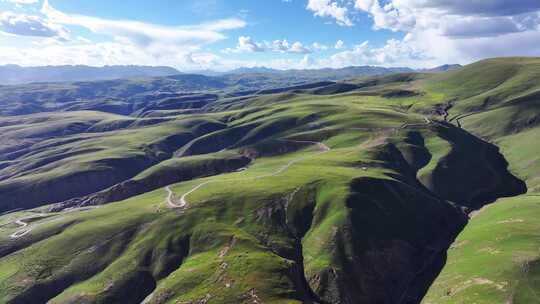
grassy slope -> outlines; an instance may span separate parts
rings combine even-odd
[[[253,289],[255,295],[266,302],[281,301],[299,302],[305,297],[294,284],[293,276],[296,262],[288,252],[294,251],[295,241],[279,223],[279,206],[297,189],[308,191],[295,198],[300,204],[310,204],[302,196],[312,192],[303,187],[321,188],[315,198],[321,221],[303,240],[306,272],[320,273],[335,263],[333,253],[327,246],[333,247],[333,231],[344,225],[348,218],[345,203],[350,179],[365,176],[387,179],[382,173],[391,171],[383,168],[365,172],[351,166],[361,156],[356,148],[344,148],[323,156],[314,156],[279,176],[248,183],[234,183],[235,179],[267,174],[298,155],[261,160],[246,172],[212,178],[213,184],[189,197],[195,204],[183,214],[167,210],[163,205],[164,191],[160,190],[116,204],[107,205],[97,210],[58,216],[59,220],[38,226],[30,238],[39,238],[70,224],[65,231],[7,257],[2,262],[4,299],[9,299],[11,294],[36,294],[24,289],[32,286],[46,295],[45,289],[54,292],[53,286],[66,287],[63,276],[70,274],[75,276],[74,280],[89,279],[62,292],[53,302],[61,302],[74,296],[103,301],[133,301],[120,291],[129,284],[138,284],[143,288],[152,288],[143,280],[158,283],[154,302],[203,299],[208,293],[216,303],[234,303],[248,296]],[[179,184],[173,189],[176,194],[184,193],[200,181]],[[440,216],[434,209],[427,217]],[[105,269],[96,275],[92,274],[106,265]],[[107,243],[111,237],[117,237],[113,243]],[[371,161],[365,155],[361,162]],[[14,228],[7,228],[6,233],[12,232]],[[161,265],[171,259],[171,264]],[[318,174],[312,174],[315,167]],[[187,237],[190,242],[181,241]],[[278,273],[284,276],[269,275]]]
[[[137,120],[121,116],[92,112],[72,112],[65,114],[19,116],[14,118],[0,118],[4,140],[0,146],[4,153],[0,174],[0,197],[5,202],[0,206],[0,210],[5,211],[16,206],[24,208],[34,207],[47,203],[53,203],[101,190],[124,180],[161,161],[171,157],[175,150],[195,137],[225,126],[211,117],[180,117],[176,119],[153,122],[145,126],[146,119]]]
[[[351,296],[366,300],[394,300],[403,295],[417,273],[416,266],[438,255],[424,248],[430,243],[444,252],[444,246],[460,228],[461,215],[452,205],[433,197],[416,182],[407,161],[399,161],[401,153],[393,147],[403,141],[408,131],[396,131],[405,123],[417,123],[419,129],[428,128],[420,115],[396,112],[388,99],[376,97],[359,97],[352,91],[340,95],[322,96],[306,94],[253,97],[243,101],[232,101],[229,111],[208,116],[227,123],[227,130],[250,128],[223,144],[204,146],[209,156],[220,157],[221,150],[228,147],[240,152],[254,150],[261,156],[246,171],[206,178],[213,182],[188,197],[193,204],[184,212],[169,210],[164,205],[165,191],[159,190],[89,211],[53,214],[33,222],[34,231],[17,241],[8,240],[7,236],[20,228],[9,222],[20,213],[10,214],[4,219],[2,249],[7,256],[0,260],[2,300],[16,303],[40,296],[60,303],[76,299],[107,302],[137,302],[156,288],[152,299],[154,303],[203,300],[209,294],[216,303],[254,300],[298,302],[321,297],[332,303]],[[333,147],[332,151],[322,154],[312,147],[283,143],[285,139],[323,140]],[[168,161],[139,175],[136,179],[144,179],[163,170],[183,170],[183,166],[190,163],[187,157],[185,163]],[[274,172],[290,161],[300,157],[304,159],[279,175],[256,179],[249,179]],[[167,133],[180,132],[166,128],[172,123],[167,122],[138,130],[139,137],[154,129]],[[177,197],[202,181],[196,180],[175,185],[173,190]],[[409,230],[395,224],[402,214],[409,214]],[[366,277],[357,267],[380,273],[379,279]],[[438,138],[438,130],[424,132],[427,138]],[[141,287],[131,294],[123,292],[128,285]],[[351,260],[361,261],[353,270],[348,266]],[[364,190],[370,189],[387,189],[365,195]],[[396,292],[391,294],[384,292],[392,283]],[[389,269],[384,263],[398,263],[399,267]],[[434,226],[423,234],[420,227]],[[201,138],[188,145],[196,148]],[[304,268],[310,287],[305,284]],[[402,197],[417,197],[411,202]],[[365,256],[366,247],[373,253]],[[371,214],[366,219],[364,209]],[[360,169],[368,164],[369,170]]]
[[[495,204],[488,206],[475,216],[450,249],[447,265],[430,290],[424,302],[429,303],[537,303],[539,290],[538,263],[539,259],[538,244],[540,227],[537,219],[540,212],[540,197],[531,194],[515,198],[501,199]]]
[[[416,302],[423,294],[425,286],[437,273],[448,245],[464,223],[463,215],[456,204],[481,203],[474,197],[465,199],[451,187],[456,183],[463,193],[470,193],[480,185],[474,175],[489,176],[485,183],[491,187],[503,189],[513,182],[497,152],[488,145],[453,127],[436,124],[427,126],[421,115],[405,112],[446,101],[455,92],[431,89],[428,76],[399,75],[354,82],[358,89],[332,87],[326,91],[283,93],[220,100],[213,105],[219,112],[202,116],[201,120],[227,125],[224,129],[201,132],[190,142],[175,142],[179,151],[206,155],[166,161],[139,174],[135,179],[146,179],[167,170],[185,170],[185,166],[227,157],[232,153],[255,153],[259,157],[244,171],[179,183],[172,187],[177,198],[203,181],[212,182],[189,196],[190,207],[183,211],[167,209],[164,203],[167,192],[161,189],[92,210],[50,214],[31,223],[32,232],[14,242],[7,236],[19,229],[12,220],[29,215],[28,210],[0,216],[0,300],[13,303],[52,299],[53,303],[90,302],[113,303],[138,303],[153,291],[150,303],[165,303],[207,301],[211,303],[272,302],[300,303],[320,298],[333,304],[351,299],[364,303],[409,301]],[[186,116],[162,112],[168,120],[131,130],[123,127],[109,134],[129,143],[151,142],[166,134],[193,133],[193,124],[186,123]],[[322,154],[313,147],[282,142],[285,138],[323,141],[334,149]],[[274,172],[299,156],[303,160],[277,176],[249,179]],[[105,153],[133,146],[114,144],[103,149]],[[464,152],[470,152],[475,166],[460,161]],[[448,163],[458,172],[475,172],[461,176],[445,170]],[[130,118],[109,117],[90,124],[107,125],[105,121]],[[409,129],[397,131],[405,122],[418,125]],[[529,155],[516,153],[513,159],[528,159]],[[339,94],[321,95],[329,92],[344,92]]]
[[[483,61],[454,72],[442,75],[424,85],[429,91],[444,92],[444,100],[456,99],[455,105],[450,111],[451,117],[458,118],[463,127],[493,142],[498,145],[510,164],[511,171],[527,183],[529,194],[512,198],[502,199],[487,207],[474,217],[449,252],[448,262],[440,277],[435,283],[425,299],[425,303],[536,303],[539,289],[538,281],[540,277],[537,268],[537,261],[540,257],[537,219],[540,215],[540,197],[536,195],[540,189],[540,146],[537,139],[540,138],[540,104],[538,96],[540,89],[540,60],[535,58],[508,58]]]

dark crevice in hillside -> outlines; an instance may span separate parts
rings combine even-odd
[[[283,199],[279,198],[272,200],[271,204],[257,210],[257,221],[275,232],[276,226],[279,227],[280,232],[286,235],[290,241],[287,246],[272,243],[268,235],[264,234],[256,237],[275,254],[285,259],[292,261],[291,265],[286,274],[293,284],[294,288],[294,293],[293,298],[300,300],[304,303],[324,303],[311,288],[305,275],[303,250],[302,239],[309,230],[311,226],[315,204],[315,195],[317,191],[315,185],[306,185],[296,189]]]
[[[310,285],[321,298],[329,303],[399,303],[407,293],[418,272],[424,268],[426,264],[431,266],[430,260],[440,252],[445,250],[466,221],[466,217],[461,210],[434,196],[427,191],[407,182],[366,177],[354,178],[350,185],[351,193],[345,202],[348,209],[347,224],[342,227],[335,227],[331,243],[326,246],[332,246],[331,257],[332,264],[315,274],[311,274]]]
[[[149,271],[140,270],[133,273],[120,282],[115,282],[111,289],[108,290],[107,295],[101,298],[102,303],[115,303],[138,304],[142,302],[148,294],[149,295],[157,286],[157,283]]]
[[[461,208],[451,209],[456,217],[448,222],[456,222],[454,228],[441,235],[430,244],[421,249],[420,257],[422,256],[416,270],[405,287],[401,297],[397,303],[410,304],[419,303],[435,279],[442,270],[446,262],[447,250],[459,232],[466,225],[466,220]],[[420,132],[412,131],[407,133],[404,142],[406,145],[399,148],[391,144],[379,155],[378,159],[386,159],[389,164],[404,175],[393,177],[408,183],[421,190],[426,194],[437,200],[443,201],[443,199],[423,185],[417,178],[418,171],[429,163],[432,157],[429,151],[425,146],[425,141],[423,136]]]
[[[397,90],[389,90],[382,93],[381,96],[385,98],[406,98],[420,95],[420,93],[415,91],[399,89],[395,89]]]
[[[99,301],[105,303],[128,303],[139,304],[153,293],[157,287],[158,281],[165,278],[180,267],[189,254],[190,248],[190,235],[178,238],[170,237],[167,241],[167,246],[163,249],[151,249],[141,256],[136,270],[125,275],[115,282],[111,283],[111,288],[105,290],[103,294],[99,297]],[[96,299],[89,299],[89,301],[95,301]]]
[[[442,197],[472,209],[477,209],[502,197],[509,197],[526,193],[527,189],[524,182],[511,174],[508,170],[509,164],[500,152],[498,147],[479,138],[461,129],[442,122],[438,130],[438,135],[452,144],[452,151],[439,161],[432,173],[432,180],[430,190]]]
[[[436,196],[458,204],[464,212],[468,212],[493,202],[497,199],[502,197],[519,195],[527,191],[525,183],[514,176],[508,170],[508,163],[497,147],[474,136],[464,130],[447,123],[443,122],[437,124],[436,133],[452,145],[451,151],[439,160],[436,166],[430,174],[430,183],[420,187]],[[427,248],[424,262],[410,282],[399,303],[419,303],[446,264],[447,250],[453,241],[466,225],[465,221],[461,228],[441,239],[438,245]],[[412,145],[399,148],[414,171],[415,176],[419,169],[427,165],[432,157],[426,147],[421,133],[409,133],[405,142]]]
[[[191,235],[177,239],[171,238],[167,241],[165,252],[161,252],[153,250],[149,252],[147,263],[142,264],[147,267],[153,266],[154,270],[154,277],[158,280],[165,278],[171,274],[171,273],[180,268],[184,261],[188,257],[190,250],[190,241]]]
[[[287,199],[284,207],[285,213],[284,224],[290,234],[294,239],[294,243],[295,251],[294,255],[295,265],[293,271],[294,280],[298,291],[304,296],[304,303],[324,303],[312,289],[305,275],[303,247],[302,240],[311,227],[313,220],[313,213],[316,205],[315,196],[317,192],[314,185],[309,185],[303,189],[297,188]]]
[[[173,234],[167,237],[165,246],[150,246],[148,249],[139,251],[135,257],[128,255],[119,254],[117,258],[110,261],[100,272],[105,273],[110,272],[108,268],[116,262],[122,263],[127,259],[131,260],[127,269],[120,276],[113,276],[105,287],[99,293],[71,293],[66,295],[61,303],[130,303],[137,304],[141,303],[153,293],[156,289],[159,281],[166,278],[180,267],[188,256],[190,249],[190,243],[191,235],[186,235],[178,236]],[[137,248],[136,241],[134,238],[125,246],[129,245],[133,248]],[[154,238],[155,244],[163,242],[158,235],[158,238]],[[140,229],[138,235],[143,235]]]
[[[335,230],[333,258],[334,264],[309,279],[312,288],[322,299],[331,303],[419,303],[445,264],[447,250],[469,220],[465,212],[469,208],[477,208],[502,196],[518,195],[526,190],[524,184],[508,172],[508,165],[497,148],[452,125],[435,123],[428,131],[408,131],[402,144],[387,143],[375,155],[375,159],[399,174],[392,174],[393,181],[364,177],[356,179],[351,183],[351,195],[346,201],[350,210],[349,225]],[[418,171],[431,162],[433,157],[426,146],[422,132],[434,132],[452,145],[451,151],[440,159],[430,175],[432,183],[424,184],[417,179]]]

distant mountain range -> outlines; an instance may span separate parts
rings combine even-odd
[[[434,68],[426,69],[421,69],[417,70],[418,72],[427,73],[441,73],[449,71],[458,69],[462,67],[462,65],[456,64],[446,64]]]
[[[439,73],[457,69],[463,67],[458,64],[446,64],[440,66],[428,69],[414,69],[406,67],[392,67],[388,68],[375,66],[353,66],[336,69],[329,68],[317,69],[307,69],[277,70],[264,67],[242,68],[237,69],[224,73],[227,74],[274,74],[281,75],[296,76],[304,78],[309,77],[320,78],[321,76],[331,78],[341,79],[352,78],[360,76],[367,76],[382,75],[400,73],[410,73],[414,72],[431,73]]]
[[[180,74],[180,72],[174,68],[162,66],[138,66],[134,65],[126,66],[111,66],[95,67],[80,65],[76,65],[28,67],[23,67],[16,65],[5,65],[0,67],[0,84],[19,84],[37,82],[62,82],[85,81],[103,80],[124,78],[147,77],[169,76],[171,75]]]
[[[66,82],[89,81],[131,78],[159,77],[177,75],[182,73],[172,67],[156,66],[113,66],[95,67],[79,65],[75,66],[57,66],[23,67],[16,65],[5,65],[0,67],[0,84],[7,85],[41,82]],[[397,67],[391,68],[372,66],[354,66],[336,69],[329,68],[317,69],[303,69],[279,70],[263,67],[241,68],[225,72],[219,72],[208,70],[197,71],[190,73],[216,77],[251,77],[264,76],[274,78],[287,78],[288,81],[297,83],[313,81],[331,81],[370,76],[404,73],[420,72],[425,73],[438,73],[460,68],[462,65],[444,65],[435,68],[418,70],[405,67]]]
[[[355,66],[351,67],[348,67],[336,69],[329,68],[317,69],[308,69],[276,70],[263,67],[246,68],[242,68],[231,71],[225,74],[255,74],[283,76],[287,76],[292,78],[303,79],[309,81],[332,81],[369,76],[393,74],[398,73],[405,73],[416,72],[413,69],[404,67],[390,68],[371,66]]]

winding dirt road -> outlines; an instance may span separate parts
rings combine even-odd
[[[29,224],[25,221],[29,220],[42,217],[46,215],[44,214],[39,214],[37,215],[31,216],[19,219],[15,221],[15,224],[19,225],[21,229],[17,231],[10,235],[11,240],[12,239],[16,239],[21,237],[27,234],[31,231],[32,231],[32,228],[27,228]]]
[[[14,223],[20,226],[21,229],[18,230],[9,236],[12,240],[20,238],[26,235],[39,225],[44,223],[39,223],[32,226],[34,227],[30,227],[27,221],[30,220],[42,218],[51,215],[46,213],[40,213],[35,215],[29,216],[16,220]],[[74,212],[79,211],[83,211],[95,209],[101,206],[90,206],[86,207],[73,208],[67,209],[59,214],[65,214]],[[51,221],[45,221],[48,223],[52,221],[59,220],[63,218],[62,216],[58,217],[53,217]]]
[[[305,159],[319,155],[331,151],[331,148],[325,144],[321,142],[312,141],[294,140],[281,140],[286,142],[301,143],[312,144],[317,145],[320,151],[319,153],[298,158],[290,161],[285,165],[280,168],[275,172],[256,177],[245,178],[241,179],[235,179],[227,180],[227,182],[243,181],[260,179],[264,178],[271,177],[281,174],[289,168],[296,163]],[[170,208],[185,208],[188,204],[187,197],[194,192],[206,185],[212,183],[212,181],[206,181],[196,186],[181,196],[179,205],[173,201],[174,194],[168,185],[166,188],[168,194],[166,199],[167,203]],[[432,122],[430,119],[424,116],[423,118],[425,122],[424,124],[409,124],[407,123],[401,126],[399,129],[404,129],[409,127],[430,125]],[[366,166],[363,170],[367,170]]]
[[[205,185],[211,182],[212,181],[209,181],[202,183],[193,188],[189,191],[182,195],[180,199],[180,203],[178,204],[175,203],[173,197],[174,199],[174,194],[170,188],[170,186],[166,186],[166,190],[168,193],[167,200],[167,204],[172,208],[184,208],[187,204],[186,197],[190,194],[194,192]]]
[[[226,180],[225,182],[232,182],[254,180],[275,176],[281,174],[293,165],[305,159],[319,155],[331,151],[331,148],[325,144],[321,142],[310,141],[288,140],[282,140],[288,142],[314,144],[319,148],[320,152],[315,154],[309,155],[292,160],[280,168],[275,172],[255,177]],[[191,194],[204,186],[209,184],[214,181],[206,181],[196,186],[181,196],[179,204],[174,203],[174,194],[168,185],[165,189],[168,193],[166,198],[167,204],[170,208],[185,208],[188,204],[187,197]]]

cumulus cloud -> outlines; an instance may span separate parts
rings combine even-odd
[[[240,36],[238,40],[238,44],[236,50],[236,51],[241,52],[264,52],[266,47],[262,44],[254,42],[251,38],[252,37]]]
[[[307,54],[312,52],[310,48],[303,45],[302,43],[298,42],[294,42],[290,47],[288,51],[288,52],[293,53],[303,54]]]
[[[338,50],[343,49],[345,47],[345,43],[341,40],[338,40],[335,45],[334,48]]]
[[[314,51],[323,51],[328,50],[328,46],[325,45],[318,42],[314,42],[313,44],[312,42],[311,49]]]
[[[404,62],[411,62],[421,60],[428,60],[429,56],[421,50],[408,43],[408,36],[402,40],[392,39],[388,40],[384,46],[380,47],[371,47],[368,41],[367,41],[355,46],[350,50],[343,51],[335,54],[327,59],[322,59],[318,64],[322,66],[329,66],[337,68],[354,65],[374,65],[389,66]]]
[[[374,30],[388,30],[407,33],[407,37],[399,43],[391,43],[374,54],[391,62],[401,62],[395,60],[399,54],[403,55],[402,63],[409,63],[414,66],[424,65],[429,61],[431,65],[453,62],[465,63],[492,56],[505,56],[523,54],[540,54],[536,45],[527,40],[540,34],[540,1],[534,0],[524,0],[519,2],[503,0],[492,0],[488,1],[478,0],[461,1],[447,0],[355,0],[354,9],[366,13],[371,17]],[[414,50],[413,54],[425,54],[429,57],[414,62],[410,60],[419,57],[415,55],[411,56],[407,50]],[[520,46],[519,51],[503,46],[510,41]],[[391,45],[402,50],[397,53],[391,49]],[[380,55],[382,51],[391,53],[387,56]]]
[[[406,5],[400,5],[398,0],[398,4],[394,4],[394,2],[389,2],[382,6],[378,0],[356,0],[355,4],[355,8],[369,13],[373,18],[375,29],[388,29],[394,31],[409,31],[417,24],[413,13]]]
[[[313,43],[311,48],[305,45],[298,41],[297,42],[289,43],[286,39],[280,40],[275,40],[270,42],[266,41],[258,42],[254,41],[251,37],[244,36],[240,36],[236,47],[223,50],[224,53],[234,53],[257,52],[262,52],[271,51],[275,52],[286,53],[307,54],[311,53],[315,50],[322,50],[326,47],[318,42]]]
[[[7,12],[0,13],[0,31],[13,35],[42,37],[55,38],[67,40],[68,36],[68,32],[65,28],[39,16],[22,14],[7,11]]]
[[[539,19],[540,1],[535,1],[524,0],[520,5],[503,0],[478,1],[480,0],[464,1],[436,0],[391,0],[383,5],[381,0],[356,0],[354,8],[368,13],[373,19],[373,29],[384,29],[409,32],[437,28],[442,35],[458,37],[485,37],[538,29]]]
[[[330,17],[335,19],[337,24],[344,26],[352,26],[353,24],[349,16],[349,11],[347,7],[340,5],[337,1],[327,0],[308,0],[307,9],[313,12],[315,16],[324,17]]]

